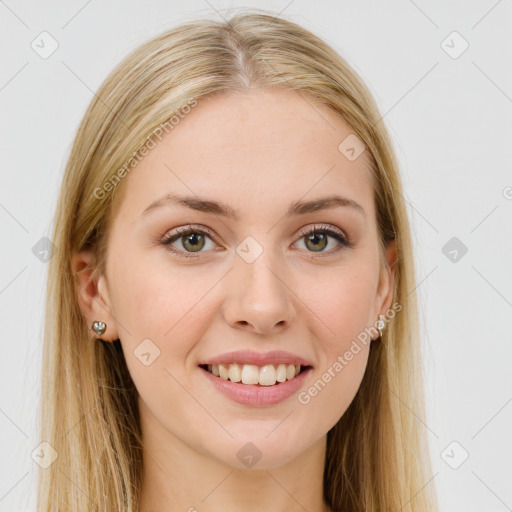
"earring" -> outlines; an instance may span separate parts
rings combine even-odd
[[[379,318],[377,322],[377,328],[379,332],[380,337],[382,337],[382,329],[386,328],[385,327],[384,315],[380,314],[379,313]]]
[[[91,328],[89,329],[89,333],[94,336],[95,334],[98,338],[99,337],[106,331],[106,325],[104,322],[100,321],[94,321]],[[93,333],[90,332],[93,331]]]

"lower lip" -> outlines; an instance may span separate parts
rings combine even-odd
[[[292,379],[284,382],[269,386],[253,385],[232,382],[216,376],[201,367],[200,369],[216,388],[226,396],[239,403],[252,406],[267,406],[276,404],[285,400],[297,392],[303,384],[303,383],[312,368],[308,368]]]

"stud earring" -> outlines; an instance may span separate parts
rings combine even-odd
[[[379,318],[377,322],[377,328],[379,332],[380,337],[382,337],[382,329],[386,328],[385,327],[384,315],[383,314],[379,314]]]
[[[89,329],[89,333],[94,336],[100,337],[106,330],[106,325],[104,322],[100,321],[94,321],[91,328]],[[90,332],[93,331],[92,333]]]

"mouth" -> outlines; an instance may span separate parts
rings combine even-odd
[[[251,386],[275,386],[294,379],[299,375],[312,368],[311,366],[288,364],[283,363],[279,364],[270,364],[259,366],[258,365],[233,363],[231,364],[200,364],[199,367],[220,379]]]

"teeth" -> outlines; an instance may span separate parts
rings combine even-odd
[[[233,382],[240,382],[242,378],[242,371],[239,364],[233,364],[229,366],[228,375],[229,379]]]
[[[276,379],[278,382],[282,382],[286,381],[287,375],[287,368],[285,364],[279,364],[277,368],[276,375]]]
[[[300,365],[286,364],[258,366],[249,364],[243,365],[235,363],[229,364],[207,365],[207,369],[214,375],[219,377],[225,380],[229,380],[233,382],[240,382],[244,384],[254,385],[269,386],[274,385],[278,382],[282,382],[293,379],[300,371]]]
[[[254,365],[243,365],[241,377],[242,383],[247,384],[259,384],[259,374],[258,367]]]
[[[268,386],[276,384],[276,368],[272,365],[266,365],[261,368],[259,372],[259,384],[264,386]]]
[[[218,367],[219,375],[222,379],[227,380],[229,376],[229,373],[228,369],[225,365],[219,364]],[[213,366],[215,366],[216,365],[212,365],[212,374],[213,372]]]

